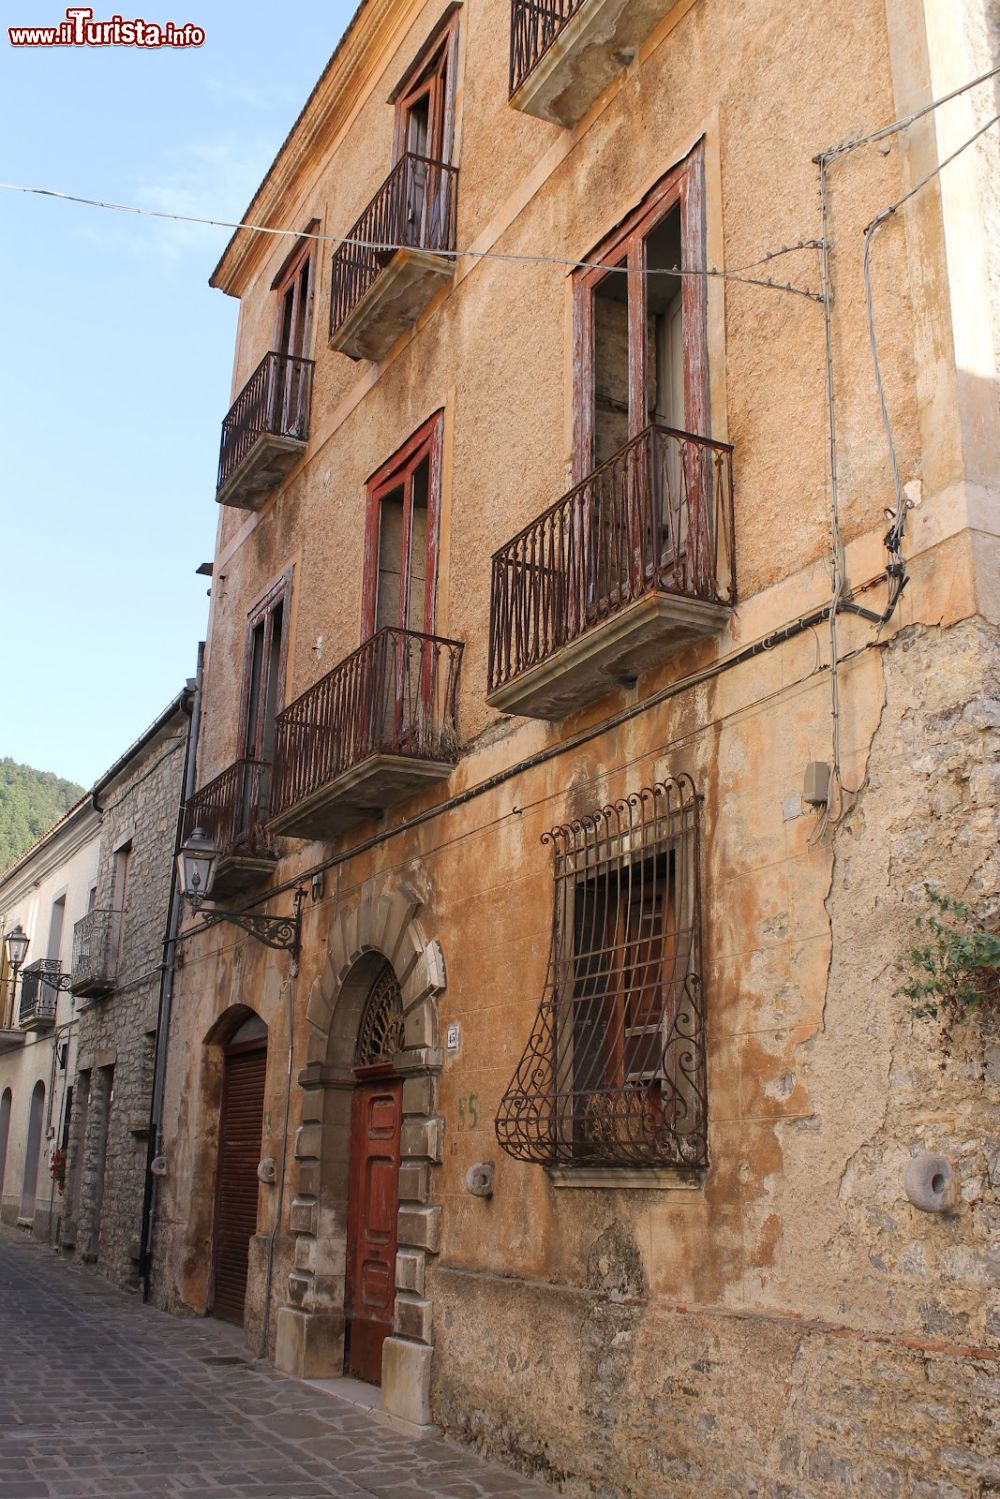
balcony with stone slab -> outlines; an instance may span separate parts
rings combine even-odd
[[[627,683],[684,645],[722,630],[736,601],[731,446],[655,424],[646,428],[493,555],[488,704],[503,713],[555,720]]]

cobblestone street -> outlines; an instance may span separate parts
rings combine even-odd
[[[183,1496],[187,1499],[319,1498],[326,1495],[410,1499],[449,1495],[449,1499],[543,1499],[550,1489],[479,1461],[474,1455],[441,1440],[409,1441],[361,1408],[326,1391],[249,1362],[240,1331],[212,1320],[173,1318],[146,1306],[21,1235],[6,1228],[0,1231],[0,1499],[109,1499],[117,1495]]]

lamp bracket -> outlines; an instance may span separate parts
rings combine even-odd
[[[224,923],[236,926],[257,940],[273,949],[287,951],[296,959],[300,951],[301,939],[301,906],[305,893],[304,889],[295,891],[293,915],[284,917],[253,913],[230,912],[204,905],[204,897],[188,897],[193,910],[198,913],[206,926]]]
[[[67,992],[71,990],[74,976],[70,973],[51,973],[34,969],[29,976],[36,979],[43,984],[61,992]],[[12,967],[11,980],[15,985],[19,978],[23,984],[25,975],[23,966]]]

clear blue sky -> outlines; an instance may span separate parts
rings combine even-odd
[[[192,674],[207,618],[206,579],[194,576],[197,565],[212,558],[217,514],[214,491],[220,424],[228,407],[237,305],[206,283],[229,235],[224,231],[141,219],[0,191],[0,266],[4,286],[0,347],[0,407],[4,654],[0,717],[0,754],[90,785],[146,727]],[[0,179],[172,211],[238,219],[351,17],[355,0],[302,0],[290,10],[256,0],[144,0],[141,6],[92,0],[95,21],[118,15],[202,26],[207,38],[201,49],[13,49],[6,26],[54,24],[64,18],[66,0],[9,0],[0,43]]]

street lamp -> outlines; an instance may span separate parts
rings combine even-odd
[[[5,940],[7,949],[8,960],[12,970],[14,983],[16,982],[17,974],[24,962],[29,945],[29,939],[19,922],[7,935]]]
[[[293,971],[297,970],[301,941],[301,907],[305,897],[305,888],[299,887],[293,893],[293,916],[280,917],[253,913],[224,911],[213,904],[206,909],[204,902],[211,899],[211,889],[220,850],[202,828],[197,826],[181,846],[177,858],[179,889],[207,926],[223,922],[237,926],[255,939],[274,949],[288,951],[293,959]]]
[[[19,974],[25,960],[30,940],[19,923],[7,935],[5,940],[11,972],[12,989],[16,987]],[[65,974],[38,967],[34,976],[42,983],[58,991],[69,991],[72,985],[72,974]]]

